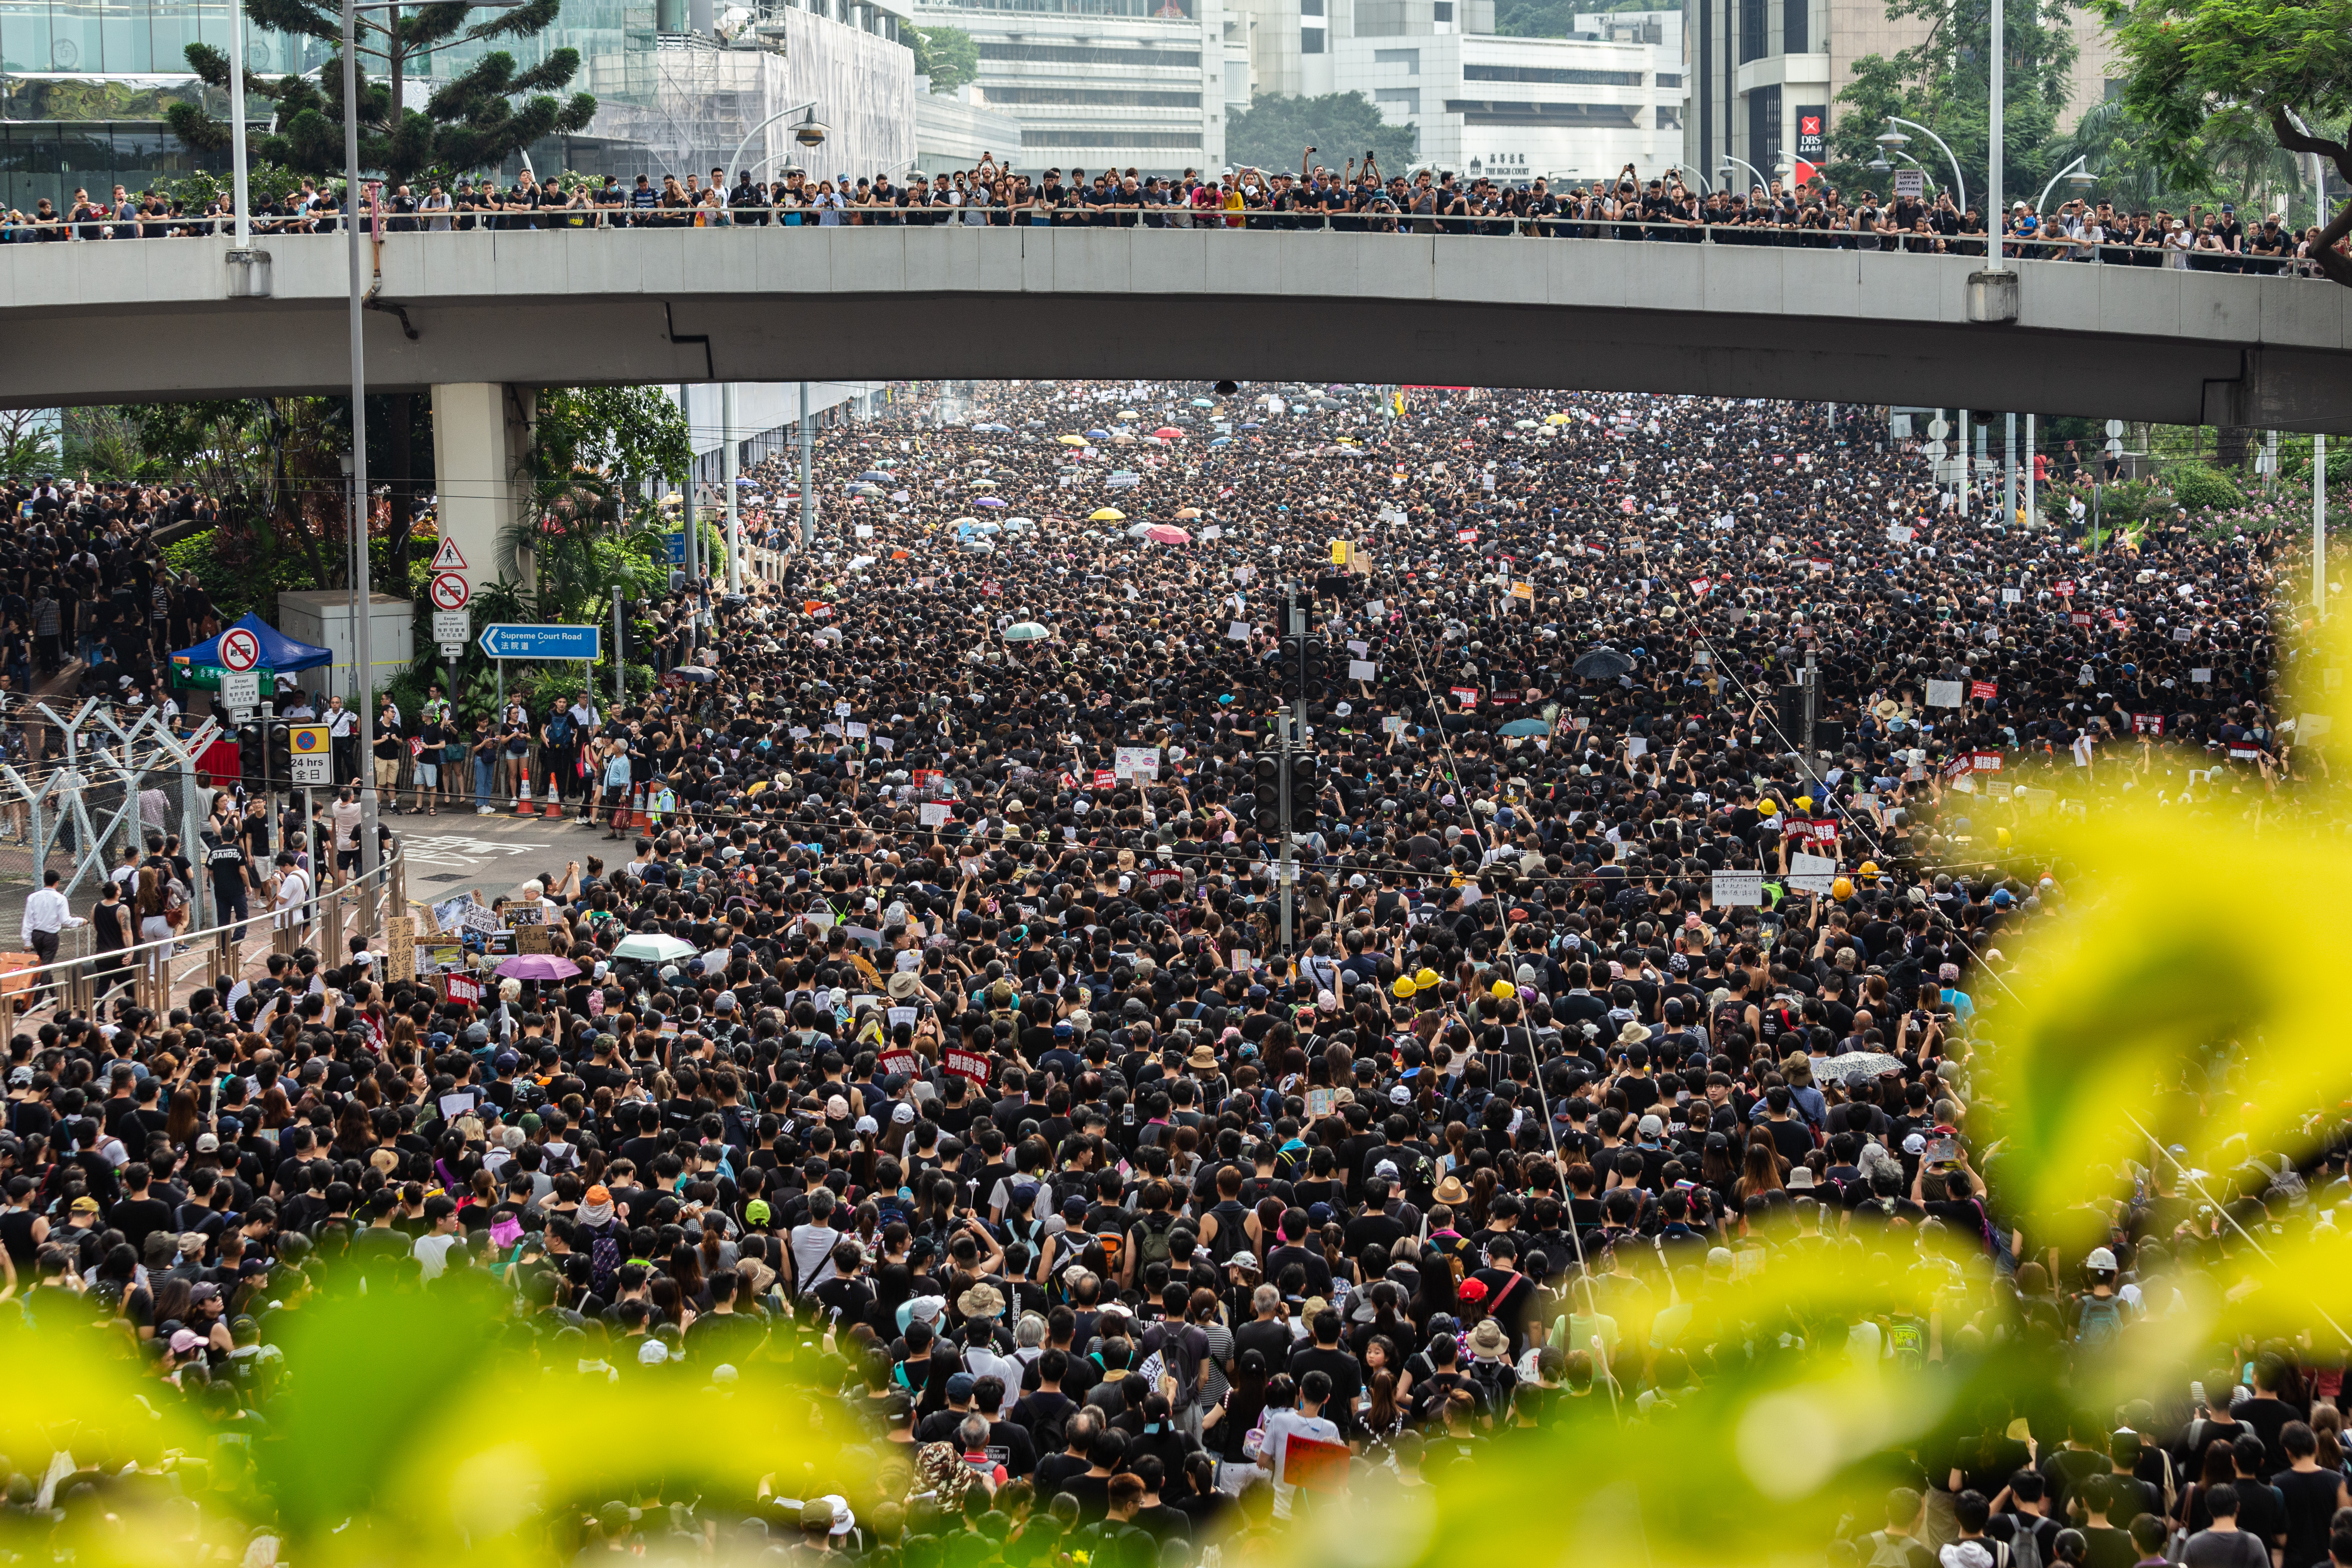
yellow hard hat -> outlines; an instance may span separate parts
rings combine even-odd
[[[1800,795],[1791,803],[1798,811],[1809,811],[1812,805],[1811,797],[1808,795]]]
[[[1441,978],[1433,969],[1425,967],[1416,972],[1412,977],[1417,988],[1427,989],[1438,986],[1441,983]]]
[[[1858,874],[1866,878],[1875,878],[1881,876],[1882,872],[1874,861],[1865,861],[1860,866]]]
[[[1516,987],[1508,981],[1496,981],[1491,987],[1491,994],[1498,999],[1512,999],[1516,994]]]
[[[1771,797],[1766,797],[1759,802],[1759,808],[1760,815],[1769,817],[1778,815],[1779,805]]]
[[[1415,994],[1416,988],[1414,981],[1409,976],[1400,976],[1393,984],[1391,988],[1394,995],[1400,999],[1409,999]]]
[[[1843,877],[1839,877],[1833,880],[1831,891],[1833,899],[1843,900],[1852,898],[1854,890],[1851,880]]]

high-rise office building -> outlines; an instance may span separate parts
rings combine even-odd
[[[1889,18],[1884,0],[1687,0],[1685,28],[1692,90],[1685,123],[1684,160],[1715,180],[1720,171],[1731,170],[1742,191],[1758,178],[1801,177],[1826,154],[1825,141],[1838,116],[1837,96],[1853,82],[1856,62],[1874,55],[1885,58],[1927,41],[1930,24],[1921,17]],[[2062,8],[2059,21],[2071,32],[2077,52],[2063,124],[2070,125],[2103,96],[2114,49],[2095,13]],[[2035,0],[2010,0],[2011,16],[2022,14]],[[1937,155],[1913,148],[1924,159]]]
[[[961,0],[949,5],[919,0],[912,13],[915,26],[951,26],[972,36],[978,54],[977,99],[1022,123],[1021,163],[1026,168],[1137,169],[1144,174],[1176,174],[1188,168],[1213,172],[1224,163],[1226,31],[1222,0]]]

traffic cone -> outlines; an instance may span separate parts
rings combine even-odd
[[[632,798],[629,826],[631,831],[643,831],[647,826],[648,821],[646,810],[646,790],[640,785],[635,789]]]
[[[517,807],[517,816],[529,817],[535,816],[527,771],[520,781]]]
[[[551,770],[542,816],[549,819],[562,819],[565,815],[565,809],[562,800],[556,774]]]

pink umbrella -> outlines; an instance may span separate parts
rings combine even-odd
[[[1144,537],[1154,542],[1171,544],[1191,542],[1192,535],[1186,530],[1171,525],[1160,524],[1149,527],[1145,531]]]
[[[566,958],[550,953],[527,953],[510,957],[499,964],[496,972],[499,976],[534,980],[553,980],[569,978],[581,973],[580,966]]]
[[[1181,428],[1171,426],[1162,426],[1150,433],[1162,439],[1181,439],[1185,433]]]

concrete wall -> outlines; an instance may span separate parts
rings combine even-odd
[[[1113,376],[1283,378],[1612,389],[1991,407],[2189,423],[2225,408],[2230,424],[2352,430],[2352,291],[2322,281],[2036,262],[2023,265],[2015,326],[1972,326],[1966,310],[1970,258],[1703,245],[1201,230],[843,227],[392,236],[383,246],[384,300],[404,304],[419,337],[381,311],[366,317],[372,384],[387,389],[490,381],[525,385],[873,378]],[[231,301],[211,244],[177,240],[17,247],[0,268],[0,324],[16,352],[0,363],[0,405],[19,406],[332,389],[348,374],[344,244],[327,236],[273,238],[275,297]],[[138,353],[91,354],[89,342],[129,337]]]

